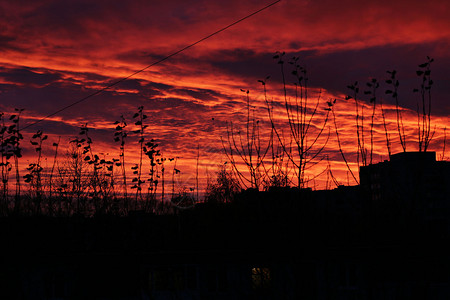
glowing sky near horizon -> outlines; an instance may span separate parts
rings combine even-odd
[[[404,115],[409,151],[417,150],[417,118],[415,111],[419,98],[411,91],[421,83],[415,72],[428,55],[436,60],[432,65],[433,91],[433,127],[436,131],[430,149],[442,156],[443,128],[449,127],[450,103],[450,4],[446,1],[331,1],[303,1],[283,0],[271,8],[88,100],[27,129],[24,144],[24,164],[33,161],[34,153],[28,142],[31,134],[41,129],[54,140],[61,136],[62,146],[78,134],[78,127],[86,123],[94,141],[93,148],[95,152],[117,157],[118,145],[113,142],[114,122],[122,115],[132,124],[132,116],[141,104],[149,117],[147,137],[155,139],[166,157],[179,157],[178,164],[181,174],[179,186],[193,187],[198,144],[200,148],[200,175],[203,181],[215,171],[217,165],[226,161],[219,138],[226,136],[226,122],[242,122],[245,105],[245,95],[240,89],[250,90],[252,105],[257,107],[261,120],[267,120],[262,88],[258,80],[270,75],[267,85],[269,98],[282,103],[281,77],[278,64],[272,57],[276,51],[285,51],[287,59],[296,55],[308,70],[310,87],[316,91],[321,90],[323,101],[337,98],[335,110],[343,148],[356,173],[356,146],[353,102],[344,99],[349,92],[346,85],[359,81],[362,91],[373,76],[382,84],[377,94],[383,102],[394,152],[401,150],[396,131],[394,104],[392,97],[385,95],[387,70],[397,70],[400,83],[399,98]],[[104,87],[115,80],[122,78],[268,4],[260,1],[103,1],[57,0],[12,1],[0,0],[0,110],[9,115],[16,108],[24,108],[22,126],[31,123]],[[330,122],[331,137],[324,154],[328,155],[333,172],[340,183],[347,184],[346,168],[338,151],[333,126]],[[379,114],[375,131],[375,161],[388,158]],[[130,135],[127,144],[130,167],[137,157],[137,137]],[[52,149],[50,141],[43,154],[50,165]],[[327,166],[327,162],[310,171],[310,176],[322,172]],[[323,189],[326,175],[317,179],[317,187]],[[324,101],[320,106],[321,114],[326,106]],[[366,113],[371,109],[367,102]]]

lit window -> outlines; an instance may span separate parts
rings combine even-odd
[[[255,289],[265,289],[270,287],[271,280],[271,276],[270,269],[268,268],[267,268],[256,267],[252,268],[252,287]]]

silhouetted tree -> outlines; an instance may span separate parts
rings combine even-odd
[[[297,178],[297,187],[304,188],[310,179],[305,179],[305,172],[311,167],[317,164],[325,158],[321,155],[329,139],[330,132],[324,136],[324,131],[327,126],[329,115],[332,109],[332,102],[328,102],[325,115],[319,115],[318,110],[321,98],[319,94],[315,103],[310,104],[309,93],[308,78],[306,69],[299,64],[299,57],[294,57],[289,62],[293,67],[292,74],[296,80],[294,84],[294,96],[288,96],[288,92],[284,64],[284,52],[278,52],[274,57],[279,65],[282,77],[283,89],[284,114],[281,119],[287,119],[290,136],[292,143],[287,144],[282,137],[281,131],[287,124],[281,125],[276,122],[275,111],[266,98],[269,117],[274,132],[283,150],[294,169],[295,174]]]
[[[48,136],[43,134],[42,130],[38,130],[32,137],[30,141],[31,145],[33,145],[37,154],[37,159],[35,163],[30,163],[27,169],[30,172],[24,176],[26,183],[29,183],[29,191],[34,203],[36,213],[39,214],[41,213],[41,203],[43,199],[41,174],[43,170],[41,165],[42,153],[42,145],[43,141],[47,140]]]
[[[240,90],[246,94],[246,119],[244,131],[236,130],[236,126],[231,121],[227,126],[227,138],[225,142],[222,138],[222,146],[227,157],[232,166],[235,173],[240,182],[244,186],[259,189],[266,174],[263,169],[264,160],[270,148],[271,142],[271,138],[263,147],[260,131],[260,122],[255,115],[255,109],[251,107],[250,102],[249,90]],[[243,162],[248,172],[248,177],[238,166],[239,162]]]
[[[116,166],[121,167],[122,183],[122,194],[124,201],[124,205],[123,209],[126,214],[129,208],[128,196],[127,189],[127,181],[125,161],[125,142],[128,135],[127,131],[124,129],[127,127],[127,123],[122,114],[120,121],[117,121],[113,124],[116,125],[114,136],[114,142],[120,142],[120,150],[119,157],[120,157],[118,162],[116,162]]]
[[[219,165],[219,169],[216,173],[216,178],[211,182],[208,181],[206,189],[205,201],[209,202],[220,203],[228,203],[233,200],[235,195],[241,191],[238,181],[234,177],[232,171],[227,169],[227,164],[222,164],[224,165]]]
[[[419,70],[416,71],[417,76],[421,79],[420,88],[418,89],[414,89],[414,92],[419,92],[422,106],[422,112],[420,112],[419,103],[417,106],[418,128],[418,138],[419,152],[423,151],[426,152],[433,137],[436,130],[431,131],[431,107],[432,99],[431,92],[433,81],[431,78],[431,63],[435,60],[427,56],[427,61],[424,63],[419,65]]]
[[[394,71],[387,71],[388,74],[390,74],[390,78],[386,80],[387,84],[391,85],[391,88],[386,90],[385,93],[387,94],[391,94],[394,99],[395,99],[396,107],[396,117],[397,129],[399,137],[399,138],[403,151],[406,152],[406,137],[404,129],[402,114],[399,105],[398,92],[399,82],[396,76],[397,73],[396,70],[392,70]]]

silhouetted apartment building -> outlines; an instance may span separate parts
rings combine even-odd
[[[360,183],[361,187],[367,195],[366,199],[373,214],[385,222],[389,221],[390,226],[394,222],[397,228],[406,226],[415,231],[429,231],[435,233],[446,231],[447,235],[450,229],[450,162],[444,161],[436,161],[436,152],[403,152],[391,156],[390,160],[360,168]]]
[[[450,162],[444,161],[436,161],[436,152],[403,152],[391,156],[389,161],[382,162],[360,168],[360,185],[369,191],[373,200],[384,199],[390,199],[415,200],[408,203],[415,205],[415,201],[421,201],[444,202],[449,199],[450,183]]]
[[[333,190],[315,191],[310,189],[274,188],[262,193],[251,189],[241,192],[232,203],[202,203],[191,209],[181,211],[174,215],[153,215],[136,212],[126,217],[108,216],[89,218],[49,218],[45,217],[0,219],[0,234],[4,243],[1,249],[0,298],[11,299],[258,299],[450,299],[450,218],[449,213],[450,163],[435,160],[435,153],[400,153],[391,156],[391,160],[360,168],[360,186],[341,186]]]

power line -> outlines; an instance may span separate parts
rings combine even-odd
[[[192,43],[164,57],[141,69],[102,88],[72,103],[44,117],[21,128],[23,130],[33,126],[61,112],[74,106],[91,98],[132,77],[162,62],[208,39],[221,32],[226,30],[235,25],[265,10],[272,6],[281,1],[282,0],[277,0],[238,20]]]

